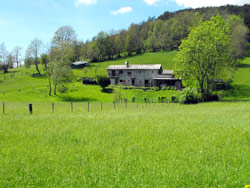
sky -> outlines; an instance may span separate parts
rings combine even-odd
[[[207,6],[219,6],[228,4],[239,5],[250,4],[250,0],[0,0],[0,43],[4,42],[9,52],[16,46],[20,46],[23,47],[23,55],[30,42],[35,38],[42,40],[46,45],[50,42],[54,34],[59,27],[67,25],[71,26],[75,31],[78,37],[78,39],[83,41],[90,40],[101,31],[109,32],[113,30],[127,29],[131,23],[139,23],[146,20],[150,17],[157,17],[167,11],[173,12],[181,9],[202,7]]]

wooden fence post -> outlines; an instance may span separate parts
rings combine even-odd
[[[3,116],[5,113],[5,103],[3,103]]]
[[[54,103],[52,101],[52,113],[54,113]]]
[[[137,109],[138,107],[138,101],[137,103]]]
[[[127,110],[127,99],[125,102],[125,107]]]
[[[117,103],[113,102],[114,106],[114,109],[116,109],[116,104]]]
[[[29,104],[29,111],[31,115],[33,112],[32,104]]]
[[[73,103],[71,101],[71,112],[73,112]]]

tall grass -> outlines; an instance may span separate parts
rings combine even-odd
[[[102,111],[99,103],[91,103],[89,113],[87,109],[87,103],[75,103],[72,114],[70,103],[55,103],[55,110],[53,114],[50,103],[33,103],[33,115],[29,114],[27,103],[6,103],[6,115],[1,115],[0,128],[0,187],[243,187],[250,183],[250,126],[250,102],[225,103],[211,103],[195,105],[159,104],[138,104],[129,104],[125,109],[125,104],[119,105],[114,109],[113,103],[104,103]]]

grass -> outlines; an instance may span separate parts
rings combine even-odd
[[[44,72],[42,71],[43,67],[41,65],[40,68],[42,75],[41,77],[32,77],[31,74],[36,73],[35,66],[28,69],[23,67],[16,69],[11,69],[9,74],[4,74],[0,73],[0,101],[11,102],[42,102],[65,101],[84,102],[88,101],[95,102],[112,102],[114,97],[113,98],[114,93],[107,93],[103,92],[100,86],[86,86],[81,84],[81,81],[85,74],[83,69],[74,69],[73,71],[76,79],[68,85],[69,89],[68,93],[62,94],[58,93],[58,95],[50,97],[48,94],[49,89],[48,86],[48,80]],[[174,64],[173,58],[177,52],[175,51],[171,52],[149,53],[140,55],[136,55],[128,58],[122,58],[117,60],[109,61],[98,63],[91,63],[88,69],[89,71],[86,76],[89,77],[95,77],[95,67],[98,66],[97,75],[107,75],[106,69],[109,65],[114,64],[124,64],[125,60],[129,60],[131,64],[152,64],[157,63],[163,65],[163,68],[167,68],[169,69],[173,68]],[[151,90],[146,92],[141,89],[135,89],[133,90],[123,90],[122,96],[128,98],[130,102],[132,97],[136,97],[136,101],[140,102],[146,97],[152,100],[157,101],[159,96],[169,97],[177,92],[173,91],[160,91],[154,92]]]
[[[127,187],[243,187],[250,183],[250,126],[250,79],[250,58],[245,58],[241,63],[234,76],[231,90],[227,94],[223,102],[190,105],[141,103],[128,103],[127,109],[124,103],[115,106],[112,104],[114,93],[103,92],[99,86],[86,86],[75,80],[69,87],[69,92],[52,97],[48,96],[48,80],[43,72],[43,77],[32,77],[31,73],[36,73],[34,67],[29,69],[21,68],[11,70],[9,74],[0,74],[0,101],[5,101],[5,114],[0,116],[0,187]],[[166,53],[148,53],[127,58],[90,65],[87,76],[94,77],[95,65],[98,65],[97,75],[105,75],[107,66],[111,64],[123,64],[125,60],[129,60],[131,64],[149,64],[158,63],[163,64],[163,69],[172,69],[174,65],[173,59],[177,52],[170,52]],[[121,95],[131,101],[132,96],[136,96],[136,102],[142,102],[145,97],[156,102],[158,97],[176,95],[177,91],[159,91],[136,89],[123,89]],[[83,70],[78,69],[73,71],[77,79],[84,76]],[[28,114],[28,103],[33,103],[33,115]],[[71,112],[71,105],[66,101],[73,101],[73,112]],[[52,111],[51,101],[55,104],[54,114]],[[88,110],[86,102],[90,102],[90,112]]]
[[[0,128],[0,187],[243,187],[250,183],[250,159],[249,155],[250,149],[250,130],[249,126],[250,120],[250,102],[229,103],[222,102],[195,105],[160,104],[152,105],[139,104],[138,108],[133,104],[128,104],[127,110],[124,105],[118,105],[115,111],[112,103],[104,103],[102,112],[99,103],[90,103],[90,112],[87,112],[87,103],[74,103],[74,113],[70,113],[70,103],[55,103],[55,112],[51,114],[51,104],[45,103],[33,103],[34,112],[32,116],[28,112],[28,107],[26,103],[6,103],[6,115],[1,115]]]

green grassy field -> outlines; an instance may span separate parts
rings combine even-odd
[[[250,183],[250,78],[250,58],[246,57],[240,64],[234,75],[231,90],[227,91],[226,96],[222,102],[204,103],[192,105],[141,103],[145,97],[156,102],[158,97],[165,96],[178,95],[178,91],[161,91],[134,89],[122,89],[122,97],[128,98],[130,102],[132,97],[136,96],[136,103],[120,104],[114,107],[112,103],[114,94],[102,92],[99,86],[85,86],[76,80],[85,76],[82,69],[74,70],[75,80],[69,86],[69,91],[65,94],[48,97],[48,80],[44,74],[40,77],[33,77],[29,74],[35,73],[34,67],[27,69],[23,68],[13,69],[7,74],[0,73],[0,102],[5,102],[5,114],[0,116],[0,187],[141,187],[243,187]],[[151,53],[135,56],[128,59],[131,64],[158,63],[163,64],[164,69],[170,69],[174,67],[173,59],[177,52]],[[123,64],[127,58],[90,65],[87,75],[92,78],[97,64],[97,75],[106,75],[106,67],[111,64]],[[33,115],[28,114],[28,103],[33,103]],[[72,113],[69,101],[73,101],[73,111]],[[52,114],[52,101],[56,105]],[[90,110],[88,113],[87,102],[90,102]]]
[[[75,103],[73,113],[69,103],[55,103],[55,112],[51,114],[51,103],[33,103],[34,113],[30,116],[27,103],[6,103],[6,115],[1,115],[0,128],[0,187],[131,187],[243,187],[250,183],[250,102],[243,102],[220,102],[195,105],[161,104],[138,104],[128,104],[127,109],[124,104],[116,106],[116,111],[111,103],[104,103],[102,111],[99,103],[90,103],[90,112],[87,112],[87,103]]]
[[[35,66],[28,69],[24,68],[24,67],[16,69],[11,69],[10,73],[6,74],[0,73],[0,101],[11,102],[41,102],[64,101],[84,102],[88,101],[95,102],[113,102],[113,93],[108,93],[102,92],[101,86],[86,86],[81,84],[82,77],[85,77],[84,69],[74,69],[75,80],[70,84],[68,85],[69,91],[65,94],[59,94],[51,97],[47,95],[49,90],[48,85],[48,79],[42,69],[44,67],[40,66],[41,71],[43,75],[42,77],[32,77],[31,74],[36,73]],[[173,50],[173,52],[148,53],[141,55],[136,55],[132,57],[126,58],[122,58],[117,60],[98,63],[91,63],[88,68],[87,77],[95,77],[95,68],[97,65],[97,75],[107,75],[106,69],[109,65],[114,64],[124,64],[125,60],[129,60],[131,64],[153,64],[155,63],[163,65],[163,68],[172,69],[174,65],[174,58],[177,52]],[[131,97],[135,97],[138,102],[142,101],[146,97],[152,100],[157,101],[158,97],[162,97],[163,96],[168,97],[177,92],[173,91],[159,91],[155,92],[151,90],[146,92],[141,89],[136,89],[132,90],[123,90],[122,94],[123,98],[127,98],[131,101]]]

